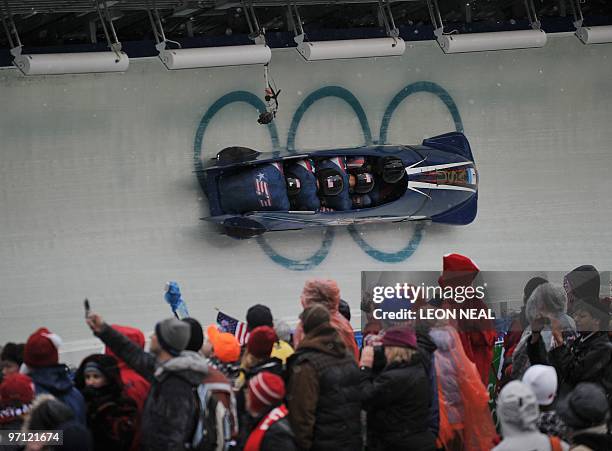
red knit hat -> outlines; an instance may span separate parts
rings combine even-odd
[[[247,345],[247,351],[251,354],[258,358],[266,358],[270,357],[274,344],[278,339],[274,330],[268,326],[261,326],[253,329],[250,333]]]
[[[418,348],[417,347],[417,339],[415,331],[410,328],[403,326],[397,326],[389,329],[384,333],[382,340],[382,346],[402,347],[406,347],[414,349]]]
[[[264,371],[251,378],[248,385],[249,389],[248,394],[250,407],[254,412],[259,412],[270,406],[275,406],[281,403],[285,395],[285,385],[283,379],[278,375]]]
[[[441,287],[452,286],[467,286],[471,285],[474,279],[480,270],[476,264],[468,257],[458,254],[448,254],[443,257],[443,272],[438,281]]]
[[[16,374],[12,374],[6,377],[0,385],[0,402],[3,404],[11,404],[16,401],[22,404],[28,404],[32,402],[35,396],[33,382],[29,376],[17,373]]]
[[[57,335],[52,333],[46,328],[39,328],[27,340],[24,350],[24,363],[30,367],[43,367],[56,365],[59,362],[58,349],[61,344],[61,338]]]

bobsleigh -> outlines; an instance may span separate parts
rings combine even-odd
[[[298,230],[313,227],[356,225],[367,223],[414,221],[431,221],[437,223],[456,225],[468,225],[477,217],[478,175],[468,140],[462,133],[452,132],[426,139],[419,145],[374,145],[358,147],[307,151],[291,151],[263,152],[243,147],[231,147],[223,149],[213,158],[204,161],[201,169],[206,195],[209,201],[210,216],[202,219],[221,225],[229,236],[244,238],[253,237],[266,232],[286,230]],[[364,157],[373,168],[377,162],[389,157],[401,160],[405,173],[392,188],[390,195],[379,200],[372,206],[341,211],[330,211],[326,209],[292,210],[284,183],[284,169],[300,161],[316,162],[336,158]]]

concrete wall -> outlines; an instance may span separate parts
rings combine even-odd
[[[155,59],[135,60],[126,74],[25,77],[12,69],[0,70],[1,111],[0,220],[0,341],[23,340],[39,325],[49,326],[73,346],[91,337],[83,322],[82,301],[85,296],[108,320],[151,329],[155,321],[170,314],[161,294],[166,280],[179,280],[192,314],[206,322],[214,321],[214,306],[241,318],[249,305],[263,301],[280,317],[296,317],[302,283],[309,277],[330,277],[339,280],[344,296],[358,312],[360,270],[439,269],[443,253],[454,251],[472,256],[484,270],[568,270],[584,262],[610,269],[612,198],[612,126],[612,44],[583,46],[574,36],[554,36],[545,48],[445,56],[433,41],[411,44],[402,58],[305,63],[292,49],[274,51],[272,73],[281,92],[279,117],[271,129],[256,124],[257,112],[248,102],[262,95],[262,68],[250,67],[205,69],[169,72]],[[259,240],[237,241],[221,235],[198,218],[207,215],[207,204],[194,173],[194,155],[208,158],[229,144],[268,149],[293,143],[296,148],[348,146],[385,139],[391,143],[419,143],[424,137],[462,128],[470,140],[481,176],[479,214],[474,224],[466,227],[390,225],[321,231],[273,233]]]

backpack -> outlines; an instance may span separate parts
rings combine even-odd
[[[196,415],[197,420],[191,442],[186,445],[187,449],[202,451],[227,451],[233,443],[231,439],[230,413],[220,401],[214,396],[213,391],[215,389],[214,384],[201,384],[194,388],[194,395],[196,399]]]

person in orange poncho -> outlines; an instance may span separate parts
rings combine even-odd
[[[355,339],[353,330],[349,322],[338,310],[340,302],[340,290],[337,284],[334,280],[312,279],[305,283],[301,297],[301,305],[305,310],[315,304],[321,304],[327,308],[331,315],[330,323],[339,333],[344,343],[354,356],[357,362],[359,359],[359,351]],[[296,349],[304,336],[303,327],[300,321],[294,334],[294,348]]]
[[[450,451],[478,451],[491,449],[496,436],[496,431],[488,405],[489,397],[486,387],[480,380],[477,368],[467,356],[463,349],[459,335],[453,327],[448,325],[441,325],[431,329],[429,335],[437,347],[434,355],[437,377],[440,420],[440,425],[437,442],[438,448]]]
[[[466,355],[475,364],[483,384],[487,387],[493,356],[493,349],[497,335],[493,321],[489,319],[458,319],[453,323],[457,329]],[[476,264],[468,257],[458,254],[448,254],[443,257],[443,272],[438,281],[441,288],[452,287],[470,287],[480,270]],[[488,309],[483,300],[474,298],[461,303],[456,302],[452,299],[447,300],[443,303],[444,308],[453,309]]]

